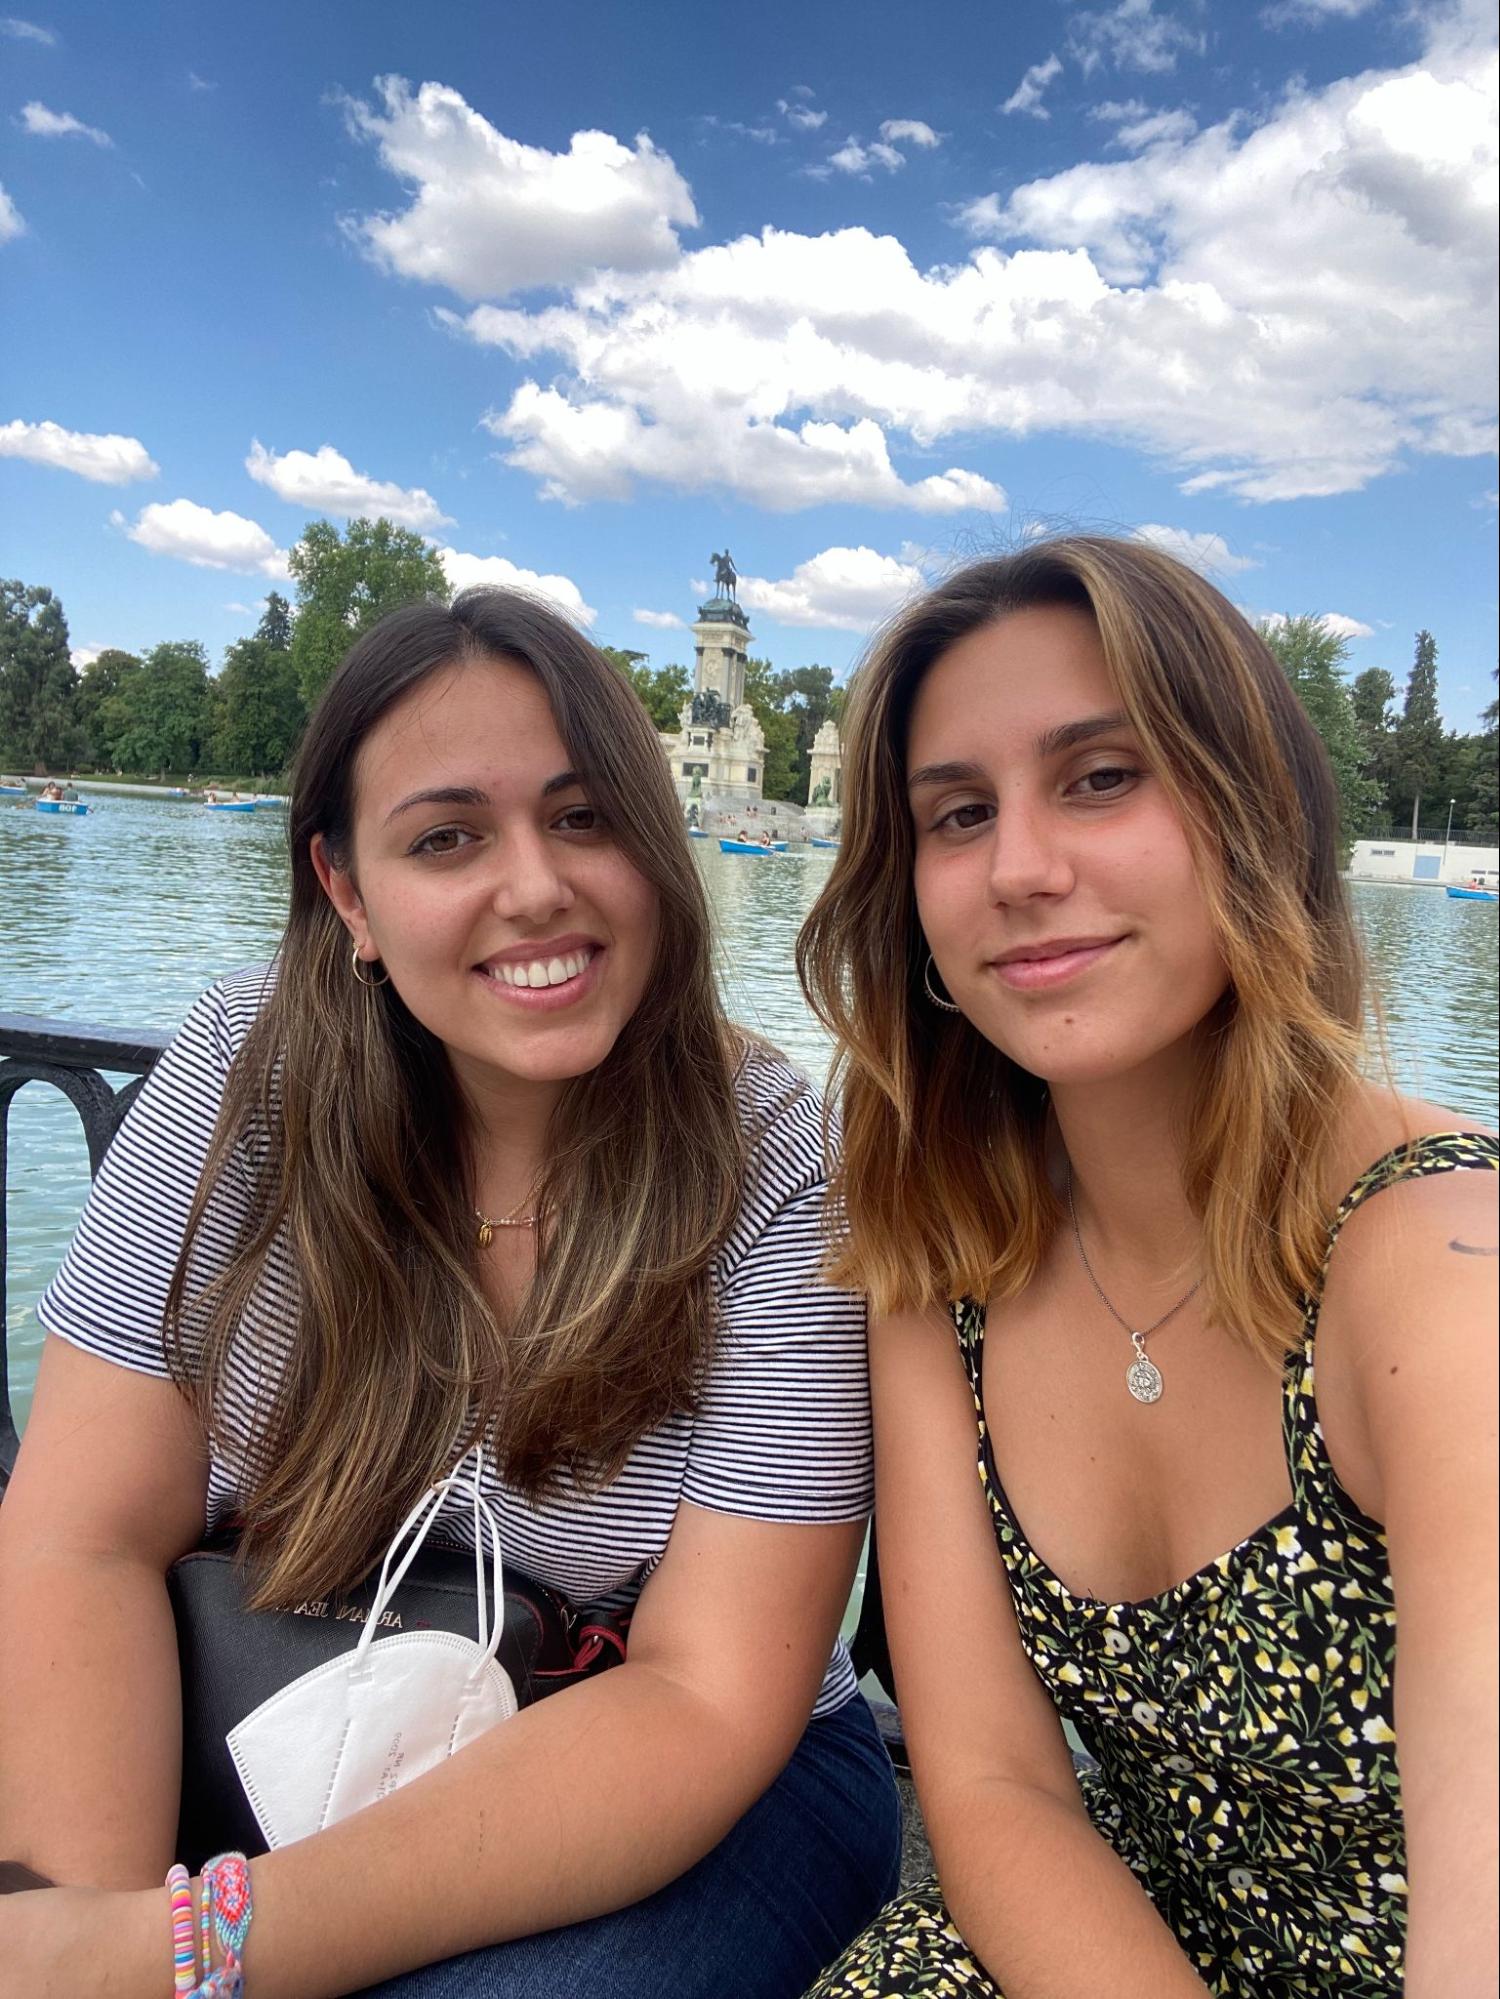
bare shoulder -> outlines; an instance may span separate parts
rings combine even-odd
[[[1493,1136],[1478,1120],[1427,1102],[1372,1090],[1352,1113],[1341,1149],[1340,1169],[1346,1191],[1356,1186],[1376,1163],[1421,1141],[1453,1137],[1454,1145],[1429,1149],[1412,1170],[1364,1199],[1343,1224],[1330,1261],[1320,1324],[1320,1349],[1333,1359],[1332,1348],[1360,1374],[1379,1369],[1383,1380],[1419,1351],[1429,1359],[1451,1345],[1454,1368],[1462,1375],[1465,1353],[1476,1358],[1494,1348],[1494,1301],[1500,1238]]]

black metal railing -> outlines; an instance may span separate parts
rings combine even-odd
[[[62,1092],[75,1107],[83,1127],[91,1177],[96,1174],[121,1121],[145,1078],[171,1037],[167,1033],[148,1029],[125,1031],[29,1015],[0,1013],[0,1492],[8,1480],[19,1444],[11,1407],[7,1345],[7,1260],[8,1134],[10,1109],[17,1092],[28,1082],[48,1083]],[[103,1071],[134,1078],[117,1090],[106,1081]]]

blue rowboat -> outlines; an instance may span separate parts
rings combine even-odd
[[[1493,903],[1500,899],[1500,892],[1493,890],[1449,885],[1446,890],[1447,896],[1454,899],[1475,900]]]
[[[253,800],[235,801],[205,802],[205,811],[216,812],[253,813],[256,808]]]
[[[755,855],[765,855],[769,853],[787,853],[787,843],[783,841],[768,844],[757,842],[744,842],[720,837],[719,844],[721,852],[728,854]]]
[[[80,801],[36,799],[35,809],[42,813],[76,816],[84,816],[91,809]]]
[[[698,827],[690,827],[686,829],[689,837],[695,839],[705,839],[709,837],[706,830]]]
[[[841,843],[837,840],[833,840],[814,836],[809,838],[808,844],[815,848],[837,850]]]

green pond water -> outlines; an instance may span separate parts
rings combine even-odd
[[[287,877],[282,813],[213,814],[187,803],[106,797],[82,820],[0,810],[0,1012],[25,1012],[116,1028],[175,1027],[201,988],[223,973],[270,956],[280,932]],[[1497,1116],[1497,905],[1453,901],[1438,891],[1355,883],[1352,893],[1382,989],[1394,1066],[1403,1085],[1494,1124]],[[732,1014],[776,1042],[819,1081],[827,1069],[828,1043],[802,1001],[791,962],[794,936],[834,858],[814,849],[773,861],[726,856],[705,840],[693,844],[717,917],[721,980]],[[41,1337],[33,1306],[64,1250],[88,1188],[82,1131],[71,1107],[55,1090],[32,1084],[18,1094],[10,1119],[7,1331],[13,1396],[19,1423],[28,1402]]]

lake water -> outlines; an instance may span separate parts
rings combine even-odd
[[[287,877],[283,813],[213,814],[186,803],[106,797],[82,820],[0,809],[0,1012],[26,1012],[116,1028],[175,1027],[199,991],[223,972],[269,957],[279,936]],[[1403,1085],[1495,1124],[1497,1115],[1497,905],[1452,901],[1438,891],[1355,883],[1352,893],[1383,991],[1394,1066]],[[804,1005],[792,966],[792,940],[834,858],[815,849],[774,861],[723,856],[705,840],[693,844],[717,915],[721,980],[732,1014],[776,1042],[818,1080],[826,1071],[828,1043]],[[12,1386],[19,1419],[27,1404],[40,1338],[34,1304],[61,1256],[88,1187],[85,1149],[75,1113],[58,1092],[38,1085],[19,1092],[10,1119],[8,1331]]]

